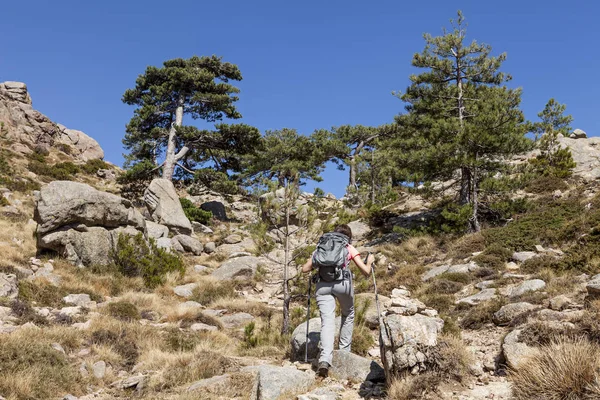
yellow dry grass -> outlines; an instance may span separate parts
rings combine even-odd
[[[512,372],[513,394],[516,400],[590,400],[600,398],[600,345],[581,338],[563,338],[555,339],[532,356],[517,370]]]
[[[410,238],[400,244],[386,244],[380,247],[381,252],[391,259],[394,263],[401,263],[405,261],[412,264],[422,257],[431,255],[435,251],[436,247],[435,239],[430,236],[425,235],[423,236],[418,236]]]

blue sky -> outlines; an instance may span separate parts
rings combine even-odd
[[[149,65],[158,65],[170,58],[217,54],[238,65],[244,77],[238,106],[244,118],[240,121],[257,127],[262,131],[290,127],[307,134],[317,129],[346,124],[378,125],[389,122],[402,110],[402,103],[390,92],[405,89],[412,70],[410,63],[413,54],[424,49],[423,33],[441,34],[442,27],[461,9],[467,20],[469,37],[492,45],[495,53],[508,52],[503,70],[513,75],[512,85],[523,87],[523,108],[527,117],[533,120],[551,96],[565,104],[575,120],[573,125],[596,137],[599,130],[598,105],[600,56],[598,52],[600,3],[580,0],[562,1],[458,1],[436,0],[413,2],[395,0],[361,1],[289,1],[235,0],[226,2],[133,0],[124,1],[22,0],[7,2],[2,5],[0,81],[15,80],[27,83],[36,109],[70,128],[82,130],[97,140],[105,150],[107,160],[119,165],[122,161],[124,127],[132,115],[132,109],[120,101],[122,94]],[[339,196],[343,194],[348,174],[330,167],[323,175],[325,181],[317,185]]]

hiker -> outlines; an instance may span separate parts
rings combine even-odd
[[[335,318],[336,298],[339,302],[342,315],[339,342],[339,350],[350,352],[353,331],[354,313],[354,292],[351,272],[348,267],[352,260],[366,277],[370,274],[374,258],[372,254],[368,256],[365,264],[357,250],[351,245],[352,233],[351,228],[344,224],[336,227],[333,233],[324,234],[319,241],[317,249],[302,267],[302,272],[307,273],[314,268],[319,270],[316,286],[316,299],[321,318],[321,330],[320,355],[317,370],[319,376],[326,377],[332,364],[335,330]],[[322,248],[327,249],[322,251],[337,252],[343,255],[337,267],[337,272],[319,265],[320,252]],[[320,246],[328,240],[327,246]]]

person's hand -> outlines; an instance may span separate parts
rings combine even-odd
[[[373,254],[371,253],[367,254],[366,263],[371,265],[372,268],[374,265],[375,258]]]

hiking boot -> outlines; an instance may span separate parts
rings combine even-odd
[[[328,376],[328,373],[330,365],[326,362],[319,362],[318,365],[317,371],[317,375],[324,378]]]

